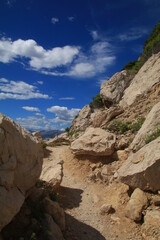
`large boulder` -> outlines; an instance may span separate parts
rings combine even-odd
[[[118,171],[115,176],[119,177],[120,180],[128,185],[132,188],[135,189],[135,188],[139,188],[143,190],[149,190],[154,192],[158,190],[160,190],[160,183],[159,179],[160,169],[160,137],[158,137],[158,138],[146,145],[137,152],[133,154],[129,155],[131,156],[126,160]]]
[[[139,149],[143,146],[145,145],[145,141],[148,136],[152,134],[157,130],[157,126],[160,125],[160,102],[155,105],[147,116],[146,119],[141,128],[138,132],[133,141],[130,147],[130,148],[134,150]]]
[[[25,196],[28,190],[34,186],[41,172],[42,166],[42,157],[43,157],[41,145],[38,142],[37,138],[35,138],[26,130],[18,125],[12,120],[0,114],[0,210],[0,230],[11,221],[13,217],[17,214],[21,207],[25,199]]]
[[[127,75],[127,71],[125,70],[122,71],[115,74],[108,80],[102,83],[101,87],[100,94],[105,105],[108,108],[115,103],[118,103],[120,100],[123,94],[124,90],[128,87],[130,82],[132,78],[132,76],[131,75]]]
[[[140,95],[145,94],[149,91],[150,91],[152,87],[156,84],[160,82],[159,74],[160,70],[160,52],[157,54],[152,55],[148,60],[142,67],[136,75],[132,81],[129,87],[125,90],[122,100],[121,99],[120,104],[122,107],[126,107],[129,106],[135,102],[136,98]]]
[[[71,130],[74,131],[85,131],[88,126],[89,128],[90,122],[90,116],[92,112],[90,107],[91,106],[87,105],[86,106],[82,108],[82,109],[79,113],[77,117],[75,117],[74,121],[73,119]]]
[[[88,128],[84,134],[73,142],[72,141],[71,148],[72,152],[77,155],[81,155],[83,154],[97,156],[110,156],[114,151],[114,146],[116,141],[116,137],[115,135],[104,130],[103,129],[90,127],[91,128]]]

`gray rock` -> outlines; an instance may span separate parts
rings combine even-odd
[[[101,88],[101,89],[100,93],[103,101],[106,107],[110,107],[114,104],[119,102],[121,98],[126,87],[128,87],[130,82],[132,78],[131,76],[127,75],[127,71],[125,70],[122,71],[115,74],[108,80],[102,83]]]
[[[18,125],[12,120],[0,114],[0,187],[0,207],[1,211],[0,218],[0,230],[11,221],[13,217],[17,214],[21,207],[24,201],[26,193],[34,186],[36,182],[39,177],[42,167],[42,162],[43,154],[41,146],[36,138],[31,135],[28,131]]]
[[[142,237],[143,236],[145,240],[156,240],[160,239],[160,211],[158,210],[154,210],[150,211],[148,210],[147,209],[146,214],[144,217],[144,224],[143,224],[141,229],[142,233]]]
[[[103,204],[100,209],[100,213],[101,215],[110,214],[112,211],[113,213],[113,210],[112,205],[108,204]]]
[[[62,233],[59,227],[54,221],[52,217],[48,214],[46,214],[45,217],[45,224],[47,228],[48,232],[47,237],[47,239],[52,240],[64,240]]]
[[[152,134],[157,130],[157,126],[160,125],[160,102],[155,105],[147,116],[146,119],[141,128],[138,132],[133,141],[131,145],[130,144],[130,148],[134,150],[139,149],[145,145],[145,142],[146,138]]]
[[[147,208],[148,204],[148,200],[146,195],[143,191],[138,188],[136,189],[135,189],[131,196],[131,197],[127,205],[126,210],[126,216],[135,221],[140,221],[142,217],[142,211]]]
[[[82,108],[82,109],[79,113],[77,117],[73,120],[72,124],[71,131],[85,131],[87,127],[91,126],[90,125],[90,121],[91,109],[89,105],[86,105],[86,106]]]
[[[133,79],[130,85],[125,91],[122,99],[120,102],[120,106],[122,106],[124,108],[131,105],[135,102],[137,97],[140,95],[145,94],[149,91],[150,91],[152,87],[156,84],[160,82],[159,76],[160,68],[160,53],[158,53],[153,55],[148,59],[148,60],[142,67]]]
[[[116,140],[116,136],[113,134],[99,128],[95,128],[91,127],[86,130],[86,131],[83,135],[73,142],[72,141],[71,148],[72,152],[77,155],[81,155],[86,154],[86,155],[103,156],[110,156],[114,151],[114,147]]]
[[[135,188],[139,188],[143,190],[149,190],[154,192],[160,189],[159,172],[160,174],[160,137],[157,138],[157,139],[153,141],[146,145],[137,152],[133,154],[132,153],[129,157],[123,164],[118,171],[117,174],[120,180],[128,185],[132,188],[135,189]]]
[[[64,210],[60,207],[58,203],[53,201],[46,197],[43,201],[43,202],[46,212],[52,216],[56,223],[60,228],[63,232],[65,229],[65,217]]]

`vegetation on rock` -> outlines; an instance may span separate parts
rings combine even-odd
[[[128,70],[129,73],[137,73],[146,61],[154,54],[158,53],[160,50],[160,20],[157,25],[156,25],[146,41],[145,40],[143,51],[138,61],[134,61],[130,62],[123,67],[123,70]]]
[[[104,103],[103,102],[100,94],[97,94],[94,98],[93,96],[92,102],[89,104],[91,108],[103,108],[104,107]]]
[[[118,133],[122,134],[128,131],[129,130],[138,131],[141,127],[144,122],[145,119],[143,118],[138,118],[136,122],[132,124],[124,122],[120,120],[113,120],[107,127],[108,130],[115,132],[120,132]]]
[[[160,136],[160,125],[158,125],[156,131],[152,134],[147,136],[145,140],[146,145],[147,144],[154,140]]]

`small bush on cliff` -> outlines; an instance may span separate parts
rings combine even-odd
[[[160,136],[160,125],[158,125],[156,131],[152,134],[146,137],[145,142],[147,144],[154,140]]]
[[[104,107],[104,104],[100,95],[101,94],[97,94],[94,98],[93,96],[92,102],[89,104],[91,108],[100,108]]]
[[[130,129],[129,126],[129,124],[122,122],[124,121],[118,120],[113,120],[109,125],[107,128],[109,130],[115,132],[120,132],[122,134]]]
[[[138,118],[136,122],[132,124],[123,122],[124,121],[118,120],[113,120],[109,125],[107,128],[109,130],[114,132],[118,132],[122,134],[128,131],[128,130],[132,130],[137,132],[142,126],[145,120],[145,118]]]
[[[145,40],[143,51],[138,61],[134,61],[130,62],[123,67],[123,70],[128,70],[129,73],[137,73],[139,70],[143,65],[152,55],[158,53],[160,50],[160,20],[157,25],[156,25],[146,41]]]

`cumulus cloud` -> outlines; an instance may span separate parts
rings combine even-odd
[[[79,113],[80,109],[76,108],[69,109],[66,107],[57,106],[53,106],[49,108],[47,108],[47,112],[53,113],[55,114],[55,118],[53,120],[54,123],[57,123],[61,125],[62,126],[68,124],[70,124],[76,115]]]
[[[87,78],[95,76],[102,73],[107,71],[108,66],[114,63],[115,59],[116,59],[113,47],[108,41],[104,40],[99,40],[95,43],[90,46],[89,50],[83,50],[79,47],[73,46],[55,47],[50,50],[46,50],[41,46],[38,45],[35,41],[31,39],[27,40],[23,40],[19,39],[15,41],[8,39],[4,38],[0,40],[0,62],[7,63],[17,60],[22,61],[24,57],[27,61],[31,69],[41,72],[43,74],[57,76],[67,76],[77,78]],[[38,84],[41,84],[40,80]]]
[[[145,35],[148,34],[148,29],[137,27],[138,28],[132,28],[130,29],[126,32],[119,35],[118,37],[120,40],[121,41],[133,41],[141,38]]]
[[[55,24],[59,22],[59,19],[56,17],[52,17],[51,21],[53,25],[54,24]]]
[[[79,51],[79,47],[72,46],[56,47],[49,50],[45,50],[42,46],[40,46],[33,40],[32,39],[26,40],[19,39],[15,41],[13,41],[10,39],[2,38],[0,41],[0,62],[7,63],[11,62],[15,60],[19,57],[23,57],[29,59],[29,66],[36,70],[39,70],[43,68],[53,68],[62,66],[71,63],[76,55],[78,55]]]
[[[77,62],[71,69],[67,74],[69,75],[67,76],[71,76],[75,77],[80,78],[92,77],[99,73],[103,73],[107,68],[110,65],[114,62],[116,58],[113,52],[113,48],[110,43],[109,43],[106,41],[100,41],[92,45],[89,51],[88,55],[85,56],[84,59],[78,59]]]
[[[36,112],[40,112],[39,108],[36,107],[24,106],[21,108],[27,111]]]
[[[40,93],[38,89],[34,86],[22,81],[10,81],[4,78],[1,78],[0,81],[0,99],[10,99],[25,100],[34,98],[38,98],[49,99],[50,97],[46,94],[44,94]]]
[[[16,118],[16,122],[20,124],[22,127],[32,130],[37,131],[41,130],[45,130],[56,129],[56,128],[53,124],[52,119],[48,119],[44,116],[40,117],[32,116],[30,116],[26,118]]]

